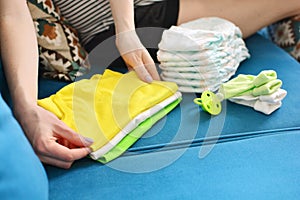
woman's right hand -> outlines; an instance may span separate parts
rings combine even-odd
[[[75,132],[60,120],[52,113],[48,111],[37,105],[34,105],[21,110],[15,110],[15,115],[22,127],[33,148],[40,160],[44,163],[66,169],[71,167],[72,163],[76,160],[80,159],[88,155],[91,151],[89,147],[93,142],[90,138],[84,138],[84,137]]]

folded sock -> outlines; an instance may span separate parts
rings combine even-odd
[[[264,102],[271,103],[275,103],[279,102],[284,99],[287,94],[287,91],[283,89],[279,88],[277,91],[271,94],[267,95],[263,95],[259,96],[259,99]]]
[[[257,87],[258,87],[272,80],[278,79],[277,78],[277,73],[273,70],[265,70],[261,72],[255,77],[255,78],[253,82],[254,86]]]
[[[274,93],[266,95],[255,96],[250,94],[246,95],[243,95],[229,98],[230,100],[239,101],[244,101],[248,102],[253,105],[254,104],[250,102],[254,102],[258,100],[272,104],[272,103],[276,103],[280,101],[285,97],[287,93],[286,90],[279,88]]]
[[[270,103],[258,100],[249,101],[243,100],[238,100],[230,98],[229,101],[242,105],[246,106],[251,107],[255,110],[263,113],[268,115],[275,111],[276,110],[281,107],[282,104],[281,101],[280,101],[276,103]]]
[[[241,74],[229,81],[221,85],[219,91],[224,96],[224,100],[232,97],[250,94],[255,96],[271,94],[281,87],[282,83],[282,81],[278,79],[276,79],[277,77],[276,72],[272,70],[264,70],[257,75],[258,76]]]
[[[246,92],[247,92],[253,88],[254,87],[253,82],[253,81],[255,77],[256,76],[250,75],[239,74],[238,76],[224,83],[220,86],[219,93],[223,94],[225,100],[235,96],[239,96]]]
[[[282,103],[282,101],[285,97],[287,93],[286,90],[282,89],[277,89],[274,93],[267,95],[256,96],[250,95],[243,95],[235,97],[229,98],[228,100],[232,102],[250,107],[254,108],[256,110],[268,115],[275,111],[276,110],[281,107]]]
[[[270,104],[266,102],[261,101],[257,101],[254,106],[254,110],[261,112],[267,115],[269,115],[279,108],[281,107],[282,103],[281,101],[273,104]]]
[[[252,92],[253,95],[255,96],[271,94],[273,93],[282,86],[282,81],[278,79],[274,79],[276,80],[272,80],[264,84],[259,86],[260,87],[255,87]]]

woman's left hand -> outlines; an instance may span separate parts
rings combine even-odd
[[[119,51],[129,70],[134,70],[137,74],[140,79],[146,82],[150,83],[154,80],[160,80],[159,74],[158,73],[154,62],[146,48],[143,46],[138,37],[135,31],[130,31],[126,32],[122,32],[116,35],[116,45]]]

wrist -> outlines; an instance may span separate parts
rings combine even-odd
[[[34,101],[30,101],[18,102],[14,103],[13,108],[13,112],[15,117],[20,123],[26,118],[27,118],[29,112],[31,112],[36,109],[38,105],[36,100]]]
[[[118,23],[115,25],[116,33],[117,34],[125,32],[134,31],[135,31],[135,25],[131,23],[126,23],[125,21],[122,23]]]
[[[116,34],[116,45],[121,55],[122,55],[138,50],[145,49],[145,48],[141,42],[135,30],[129,30],[131,31],[127,31],[119,33]]]

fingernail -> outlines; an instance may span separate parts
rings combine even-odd
[[[87,150],[89,153],[93,152],[91,148],[87,148]]]
[[[94,143],[94,140],[90,138],[86,137],[84,137],[84,138],[87,143],[92,143],[90,144]]]
[[[151,83],[153,80],[151,76],[149,75],[148,74],[145,78],[145,79],[147,83]]]

